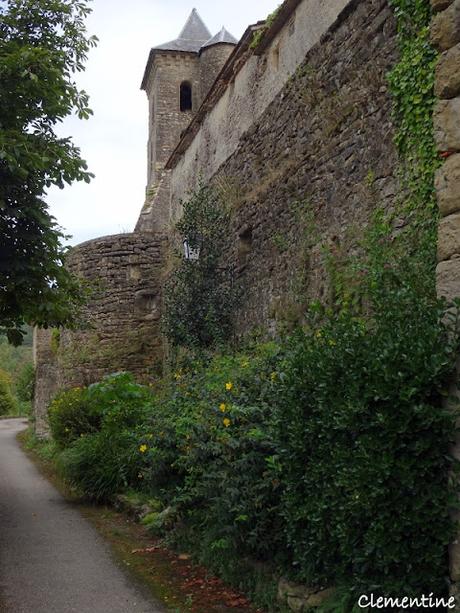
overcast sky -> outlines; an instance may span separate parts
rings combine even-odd
[[[88,21],[88,33],[97,35],[100,41],[97,48],[91,51],[85,73],[78,75],[78,84],[89,93],[94,116],[88,122],[70,118],[59,129],[59,134],[72,136],[96,177],[90,184],[76,184],[63,190],[51,189],[47,199],[52,213],[66,233],[73,236],[70,242],[74,244],[103,235],[132,231],[144,201],[146,181],[147,103],[146,94],[139,89],[150,48],[177,37],[191,11],[195,6],[213,35],[224,25],[236,38],[240,38],[248,25],[264,18],[278,6],[281,0],[259,0],[253,3],[246,0],[233,0],[229,2],[209,0],[93,0],[93,12]]]

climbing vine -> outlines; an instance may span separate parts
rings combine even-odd
[[[425,249],[423,255],[432,269],[435,263],[435,250],[437,219],[437,211],[434,187],[434,174],[440,163],[433,138],[434,76],[437,53],[431,45],[429,35],[429,27],[431,12],[429,0],[391,0],[397,20],[400,59],[388,76],[393,102],[393,118],[396,130],[395,141],[400,157],[402,186],[403,190],[406,214],[412,214],[413,227],[424,244]]]

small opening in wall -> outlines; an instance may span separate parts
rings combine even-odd
[[[246,227],[243,231],[239,233],[238,248],[237,252],[238,260],[238,267],[240,272],[246,267],[249,255],[252,251],[253,239],[253,232],[252,227]]]
[[[183,82],[180,87],[180,108],[181,112],[184,112],[192,110],[192,85],[188,82]]]

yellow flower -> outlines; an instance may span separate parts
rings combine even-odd
[[[143,444],[139,447],[139,451],[142,453],[145,453],[148,449],[147,445]]]
[[[223,423],[225,427],[229,427],[231,424],[231,420],[227,418],[226,417],[223,421]]]
[[[332,347],[336,346],[336,342],[335,341],[331,339],[330,341],[329,339],[329,345]]]
[[[319,329],[316,333],[316,338],[320,338],[322,337],[322,333]]]
[[[271,380],[274,381],[275,381],[277,377],[277,373],[276,372],[272,372],[270,376]]]
[[[221,403],[219,406],[220,411],[224,413],[226,410],[226,405],[225,403]]]
[[[227,391],[231,391],[233,387],[233,383],[231,382],[227,382],[226,385],[226,389]]]

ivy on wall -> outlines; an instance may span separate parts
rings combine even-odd
[[[430,43],[429,27],[431,12],[429,0],[390,0],[397,19],[400,60],[389,74],[390,88],[393,100],[393,117],[396,131],[395,142],[400,156],[401,166],[401,176],[406,215],[411,215],[412,227],[416,232],[423,248],[423,257],[432,269],[435,265],[435,252],[437,221],[438,217],[434,186],[434,174],[440,163],[433,138],[434,78],[437,53]]]

